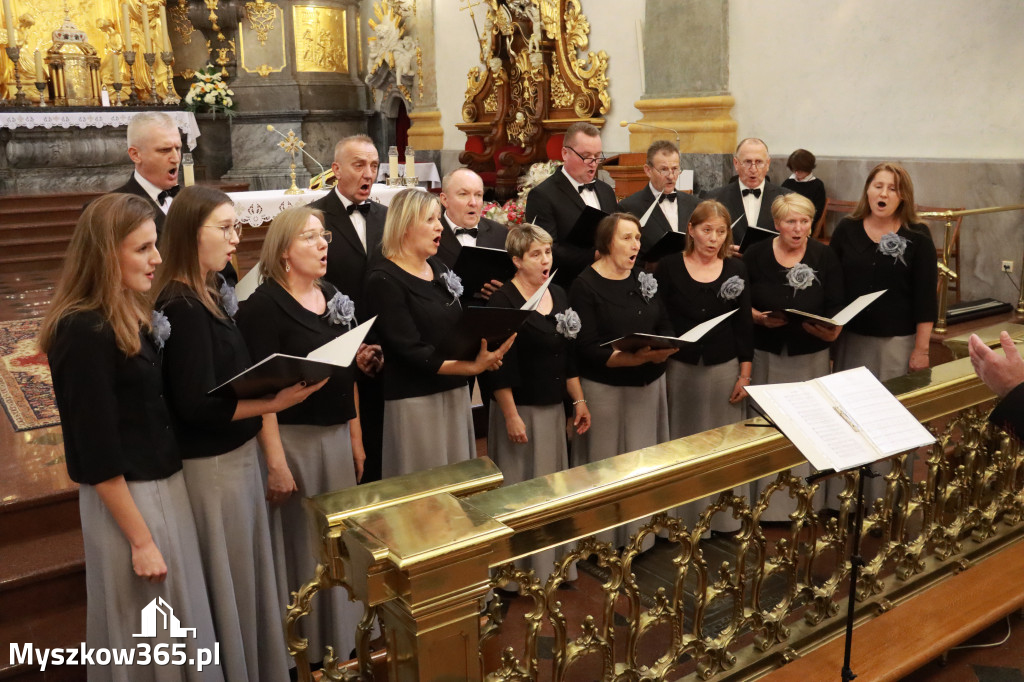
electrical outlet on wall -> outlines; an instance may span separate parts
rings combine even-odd
[[[1003,260],[1001,263],[1001,268],[1002,272],[1008,273],[1012,273],[1014,268],[1014,262],[1010,260]]]

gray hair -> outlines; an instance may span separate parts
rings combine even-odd
[[[172,117],[168,114],[164,112],[145,112],[132,117],[128,124],[126,136],[127,140],[127,146],[138,148],[143,141],[149,128],[154,126],[169,129],[178,130],[178,126]]]
[[[764,147],[766,153],[770,158],[770,154],[766,143],[762,139],[754,137],[748,137],[739,142],[734,153],[734,157],[738,157],[741,149],[745,144],[750,143],[759,144]]]

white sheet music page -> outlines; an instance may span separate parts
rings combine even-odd
[[[340,336],[310,352],[306,357],[310,360],[314,360],[337,366],[346,367],[350,366],[360,346],[376,319],[376,316]]]
[[[689,342],[696,342],[713,328],[730,316],[735,313],[739,309],[735,309],[699,324],[694,327],[689,331],[678,337],[681,340]]]
[[[774,384],[748,387],[748,392],[785,435],[809,461],[819,470],[827,469],[844,470],[878,459],[881,455],[843,419],[824,395],[812,383],[796,383]]]
[[[886,457],[933,443],[935,439],[928,431],[877,379],[866,367],[860,367],[819,378],[817,381],[845,411],[877,449]]]

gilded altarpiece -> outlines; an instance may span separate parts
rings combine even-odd
[[[607,72],[609,55],[604,51],[589,51],[589,22],[583,13],[580,0],[463,0],[464,8],[473,12],[474,24],[482,8],[486,15],[480,35],[480,66],[470,69],[462,113],[463,123],[456,126],[471,138],[459,160],[481,172],[496,172],[496,187],[500,197],[514,193],[519,175],[531,163],[548,159],[547,144],[551,137],[563,133],[571,123],[584,120],[601,126],[610,107]]]
[[[348,69],[347,31],[345,10],[327,7],[308,5],[294,5],[293,12],[296,72],[309,72],[347,73]]]
[[[270,2],[250,2],[246,4],[246,17],[240,22],[238,33],[240,66],[245,72],[258,74],[265,77],[271,73],[279,73],[287,67],[287,56],[284,30],[280,29],[284,19],[283,9],[278,5]]]

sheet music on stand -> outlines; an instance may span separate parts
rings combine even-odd
[[[932,443],[936,439],[864,366],[805,382],[749,386],[747,392],[779,429],[817,469],[843,471]]]

